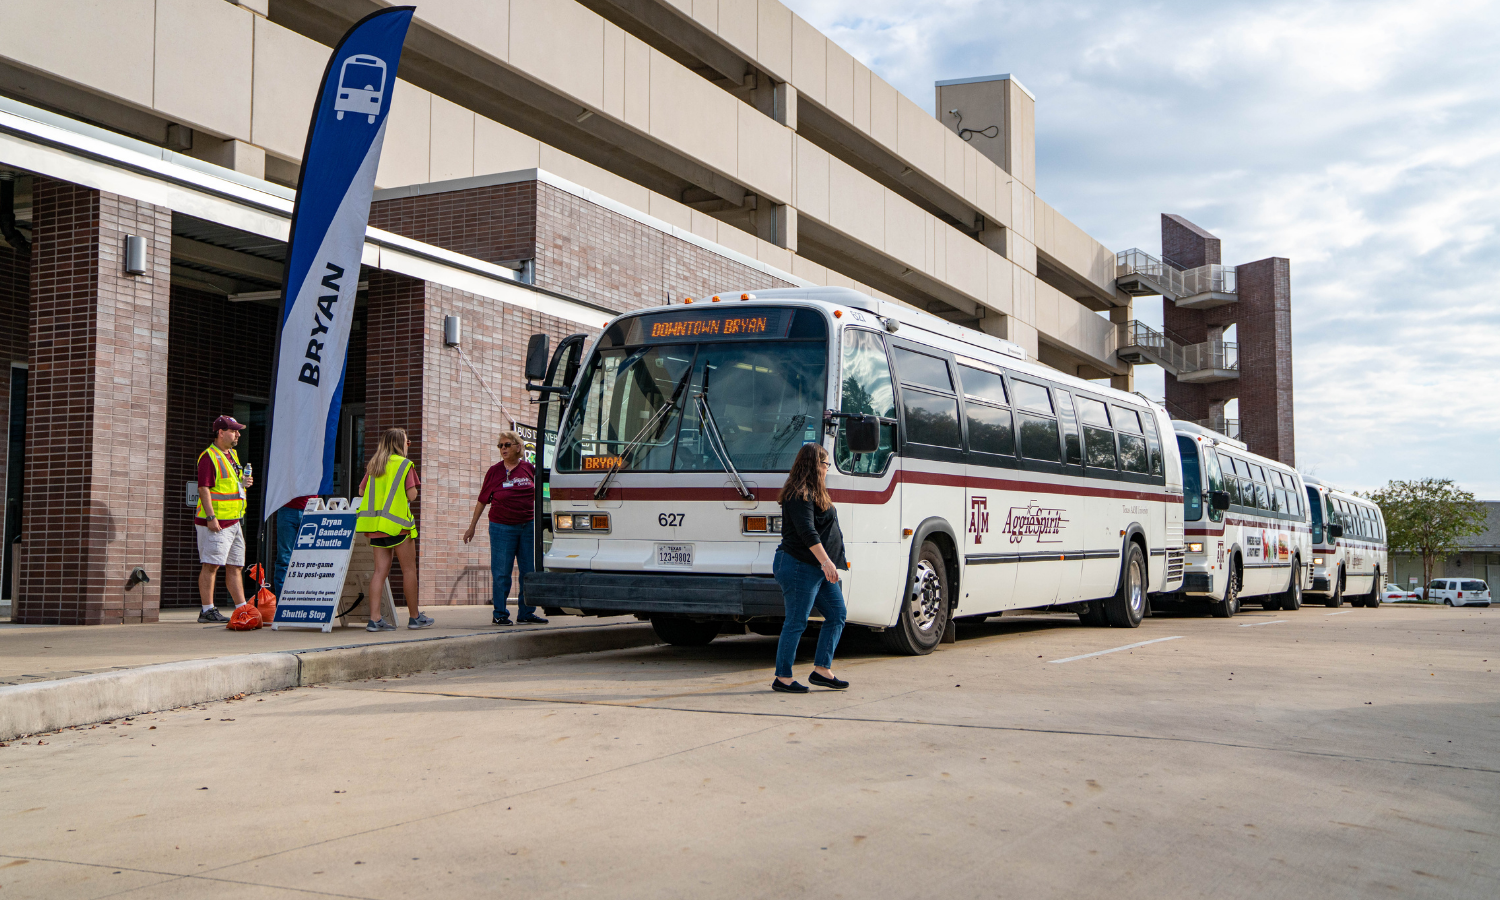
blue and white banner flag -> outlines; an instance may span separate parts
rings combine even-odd
[[[289,239],[271,421],[264,514],[268,518],[295,496],[331,493],[334,453],[348,346],[370,204],[403,44],[415,8],[407,6],[383,9],[357,22],[336,45],[324,74],[303,157]]]

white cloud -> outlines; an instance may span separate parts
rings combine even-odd
[[[1037,94],[1038,188],[1043,197],[1109,247],[1159,250],[1159,213],[1181,213],[1222,238],[1227,263],[1284,255],[1291,259],[1298,463],[1352,489],[1377,486],[1392,478],[1451,477],[1486,498],[1500,499],[1500,148],[1499,9],[1492,3],[1322,2],[1223,4],[1172,2],[1125,6],[1101,2],[1022,3],[997,0],[789,0],[790,6],[931,112],[934,80],[1010,71]],[[1143,391],[1160,395],[1160,371],[1142,366],[1137,377]],[[1159,300],[1146,298],[1136,304],[1139,318],[1160,323]]]

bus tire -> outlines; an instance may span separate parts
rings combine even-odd
[[[1362,605],[1367,608],[1379,608],[1381,601],[1381,590],[1383,586],[1382,575],[1380,570],[1377,566],[1373,574],[1371,590],[1364,596]]]
[[[674,646],[695,647],[706,646],[719,634],[720,624],[716,622],[697,622],[690,619],[661,616],[652,616],[651,621],[654,632],[664,642]]]
[[[1295,611],[1300,609],[1302,605],[1302,569],[1299,557],[1293,557],[1291,578],[1287,588],[1280,597],[1279,608],[1285,611]]]
[[[881,633],[882,644],[890,652],[902,655],[926,655],[935,649],[945,633],[950,609],[950,590],[946,560],[935,543],[925,540],[913,565],[908,582],[909,588],[894,626]]]
[[[1239,610],[1239,581],[1238,568],[1231,559],[1227,574],[1228,581],[1226,585],[1224,598],[1216,602],[1211,602],[1210,607],[1213,617],[1230,618]]]
[[[1110,626],[1128,628],[1138,627],[1145,615],[1147,586],[1147,574],[1145,558],[1139,544],[1129,541],[1124,559],[1118,588],[1115,595],[1103,601],[1102,605]]]
[[[1340,566],[1335,576],[1333,588],[1325,601],[1325,606],[1331,608],[1337,608],[1342,606],[1344,601],[1344,591],[1345,581],[1344,570]]]

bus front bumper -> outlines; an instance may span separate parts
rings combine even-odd
[[[528,605],[575,610],[588,614],[625,615],[667,614],[724,618],[780,617],[786,614],[782,593],[774,578],[758,576],[674,575],[626,573],[547,571],[525,575],[525,598]]]

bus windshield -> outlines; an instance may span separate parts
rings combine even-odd
[[[1203,500],[1203,486],[1200,471],[1198,450],[1196,441],[1188,437],[1178,436],[1179,449],[1183,467],[1183,493],[1185,506],[1184,517],[1186,521],[1197,521],[1202,518]]]
[[[820,438],[827,382],[826,340],[794,340],[680,343],[599,349],[580,379],[557,452],[558,472],[604,472],[618,465],[621,471],[726,471],[715,450],[711,432],[700,419],[696,397],[705,398],[730,463],[740,472],[786,472],[803,444]]]

